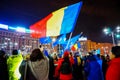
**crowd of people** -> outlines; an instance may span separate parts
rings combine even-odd
[[[120,80],[120,46],[113,46],[111,49],[111,53],[110,53],[106,56],[98,54],[96,54],[93,52],[88,52],[88,55],[81,56],[79,52],[80,51],[74,51],[74,52],[66,50],[64,51],[62,56],[59,56],[59,53],[54,53],[56,52],[51,53],[41,45],[39,47],[34,49],[30,54],[23,55],[22,52],[17,51],[19,50],[14,50],[12,51],[12,55],[7,56],[4,50],[0,50],[0,80]]]

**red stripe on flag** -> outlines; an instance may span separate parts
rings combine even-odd
[[[31,34],[32,37],[35,38],[46,37],[46,31],[47,21],[54,15],[50,14],[49,15],[41,20],[30,26],[30,29],[33,30],[34,30]]]

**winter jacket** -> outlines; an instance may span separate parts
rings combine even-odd
[[[95,57],[96,56],[90,56],[89,55],[88,60],[85,64],[84,68],[87,79],[88,80],[103,80],[102,70],[99,63],[98,62]]]
[[[19,72],[19,68],[21,63],[23,59],[23,58],[21,54],[17,54],[19,55],[15,55],[9,56],[8,60],[7,58],[7,62],[9,73],[9,80],[19,80],[21,76]]]
[[[64,59],[60,59],[58,62],[58,64],[55,70],[55,77],[59,77],[60,80],[72,80],[73,76],[72,77],[72,72],[69,74],[61,74],[63,73],[59,72],[63,61],[64,61]],[[74,62],[73,59],[70,59],[70,60],[71,68]]]
[[[77,56],[78,57],[74,57],[74,61],[73,70],[73,74],[74,80],[83,80],[83,76],[82,72],[83,68],[82,66],[82,62],[81,58]]]
[[[0,55],[0,80],[9,80],[8,72],[7,65],[7,58]]]
[[[27,61],[27,67],[26,76],[26,80],[48,80],[49,70],[49,61],[47,57],[44,58],[46,59],[42,59],[39,61],[31,62],[33,61]],[[25,70],[25,62],[26,64],[25,60],[21,65],[20,68],[20,72],[22,76],[21,77],[22,80],[24,79],[25,73],[23,70]]]
[[[110,61],[109,66],[106,73],[106,80],[120,80],[120,58],[114,58],[114,59]]]

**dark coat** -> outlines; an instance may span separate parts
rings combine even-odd
[[[83,68],[82,65],[82,61],[80,57],[75,57],[74,59],[73,72],[73,76],[74,80],[83,80],[83,76],[82,72]],[[80,64],[78,64],[78,59],[80,59]]]
[[[0,57],[0,80],[9,80],[8,72],[7,65],[7,59],[5,57],[1,56]]]
[[[21,74],[21,79],[19,80],[37,80],[34,76],[29,66],[27,61],[23,60],[23,61],[20,66],[19,70]],[[25,75],[26,73],[26,77]],[[26,67],[28,68],[25,68]],[[25,71],[26,71],[26,72],[25,73]]]
[[[53,80],[54,77],[53,77],[55,70],[54,61],[52,57],[50,56],[48,56],[49,60],[49,80]]]

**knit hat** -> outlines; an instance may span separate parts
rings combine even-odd
[[[68,57],[69,56],[69,52],[67,51],[64,52],[64,57]]]
[[[76,56],[80,56],[79,52],[77,52],[73,55]]]
[[[0,57],[3,57],[5,55],[5,51],[1,50],[0,51]]]

